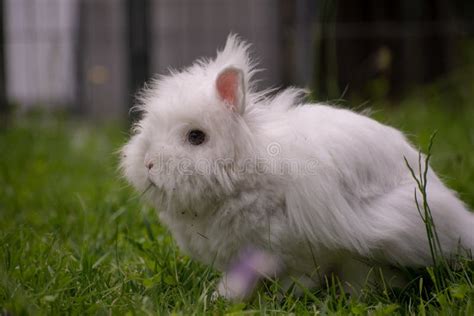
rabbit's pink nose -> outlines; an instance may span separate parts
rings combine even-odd
[[[154,163],[150,161],[151,162],[146,163],[146,167],[150,170],[153,168],[154,164]]]

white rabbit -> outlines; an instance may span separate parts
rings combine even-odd
[[[139,108],[143,116],[135,126],[133,135],[122,151],[121,167],[125,176],[137,190],[143,192],[156,208],[163,223],[168,227],[181,249],[193,258],[225,272],[245,248],[262,251],[272,267],[261,273],[277,274],[284,282],[291,277],[309,287],[317,286],[322,277],[334,272],[349,287],[361,287],[372,265],[380,267],[389,274],[392,266],[421,267],[432,263],[425,226],[414,200],[416,184],[403,158],[418,172],[418,152],[399,131],[360,114],[327,105],[302,103],[305,92],[299,89],[287,89],[272,97],[266,92],[256,92],[252,84],[255,67],[248,54],[248,45],[230,34],[224,49],[212,60],[200,60],[188,68],[157,79],[141,95]],[[427,196],[444,255],[448,257],[458,252],[460,246],[470,252],[474,249],[474,216],[430,168],[427,175]],[[226,275],[217,290],[228,299],[242,296],[239,289],[226,286]]]

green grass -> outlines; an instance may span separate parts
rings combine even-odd
[[[277,284],[267,283],[249,303],[233,304],[220,300],[212,303],[209,299],[218,277],[216,272],[182,255],[166,230],[159,224],[156,216],[121,179],[117,171],[117,150],[127,139],[126,128],[118,123],[96,127],[89,123],[57,118],[37,117],[26,119],[15,119],[0,135],[0,313],[26,314],[166,314],[174,312],[185,315],[192,314],[256,313],[275,314],[286,313],[301,314],[305,312],[312,314],[365,315],[417,314],[474,315],[473,263],[468,262],[447,274],[441,286],[424,286],[429,283],[436,284],[438,274],[428,269],[414,279],[412,286],[402,291],[367,288],[359,299],[340,292],[336,281],[325,288],[296,297],[290,293],[283,298],[277,294]],[[474,203],[474,88],[457,89],[456,100],[452,101],[452,89],[434,86],[395,105],[384,105],[374,110],[373,117],[406,131],[414,143],[425,149],[434,130],[438,131],[432,154],[432,165],[472,208]]]

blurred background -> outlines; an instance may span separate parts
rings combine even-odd
[[[474,2],[470,0],[371,0],[349,1],[325,0],[42,0],[0,0],[0,102],[3,116],[10,109],[19,112],[40,109],[52,109],[100,119],[119,119],[127,117],[135,92],[156,73],[167,73],[168,69],[186,66],[198,57],[215,55],[216,49],[222,48],[229,32],[235,32],[253,44],[252,51],[266,71],[260,74],[260,87],[284,87],[292,85],[309,87],[317,100],[354,100],[357,104],[380,99],[396,101],[420,85],[432,82],[465,66],[474,30]]]

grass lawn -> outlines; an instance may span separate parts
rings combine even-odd
[[[423,287],[432,281],[428,270],[412,282],[412,286],[402,291],[368,288],[359,299],[337,292],[337,284],[298,297],[288,294],[283,299],[277,295],[276,284],[269,283],[249,303],[233,304],[220,300],[212,303],[209,298],[218,277],[216,272],[182,255],[166,230],[160,225],[154,212],[140,202],[139,198],[118,175],[116,151],[127,138],[125,125],[113,124],[95,127],[91,123],[48,117],[13,120],[8,128],[0,131],[0,314],[162,314],[174,312],[181,314],[265,313],[269,314],[292,313],[355,315],[363,314],[382,315],[416,313],[455,315],[474,315],[473,263],[469,262],[446,278],[444,286]],[[438,131],[433,150],[432,165],[459,194],[474,209],[474,89],[472,85],[457,89],[454,97],[450,87],[435,86],[392,106],[386,104],[374,109],[372,116],[405,131],[414,143],[425,149],[432,131]]]

